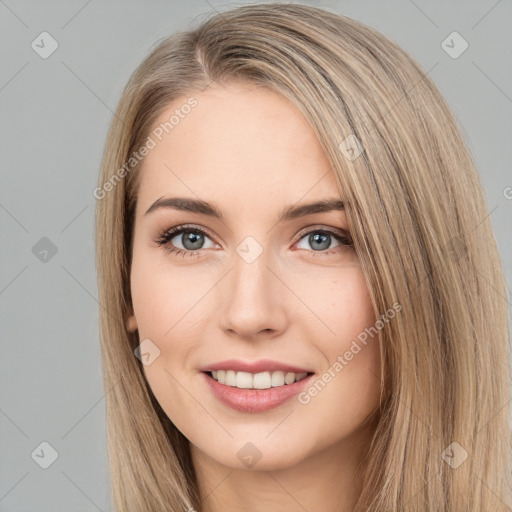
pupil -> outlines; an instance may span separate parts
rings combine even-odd
[[[182,237],[182,242],[184,246],[185,247],[192,250],[201,248],[203,235],[199,233],[197,233],[189,232],[188,234],[184,234]]]
[[[323,241],[323,246],[318,249],[324,249],[328,248],[329,244],[329,240],[330,236],[328,235],[317,233],[318,234],[310,235],[310,243],[315,250],[316,250],[314,244],[320,242],[321,246]]]

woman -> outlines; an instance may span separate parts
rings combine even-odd
[[[510,511],[509,345],[504,277],[476,168],[446,103],[428,76],[402,49],[381,34],[353,20],[316,8],[294,4],[247,5],[212,17],[195,30],[178,33],[160,43],[135,71],[124,91],[110,129],[97,190],[97,260],[101,310],[101,334],[113,498],[117,511],[235,510],[424,511]]]

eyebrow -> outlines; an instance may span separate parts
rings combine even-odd
[[[222,213],[217,207],[212,204],[202,200],[190,198],[178,197],[167,198],[161,197],[154,202],[145,213],[145,216],[159,209],[173,209],[201,214],[213,217],[221,220],[224,218]],[[293,205],[285,208],[278,219],[278,222],[288,221],[308,215],[325,212],[344,210],[344,202],[336,198],[331,199],[326,199],[296,206]]]

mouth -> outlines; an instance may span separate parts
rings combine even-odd
[[[300,372],[300,373],[280,371],[267,371],[256,373],[251,373],[242,371],[228,370],[214,370],[203,372],[212,379],[224,385],[241,389],[263,390],[291,385],[304,379],[314,374],[313,372]]]
[[[247,372],[237,372],[233,370],[212,370],[201,372],[212,395],[222,404],[240,412],[249,413],[262,413],[278,407],[289,401],[293,397],[299,394],[311,381],[315,374],[311,372],[302,372],[298,373],[277,371],[252,374]]]

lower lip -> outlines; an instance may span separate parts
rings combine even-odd
[[[209,374],[202,372],[212,392],[220,401],[234,409],[243,412],[261,412],[269,410],[279,406],[300,392],[315,374],[310,375],[292,384],[286,384],[282,386],[259,390],[251,389],[241,389],[223,384],[214,379]]]

